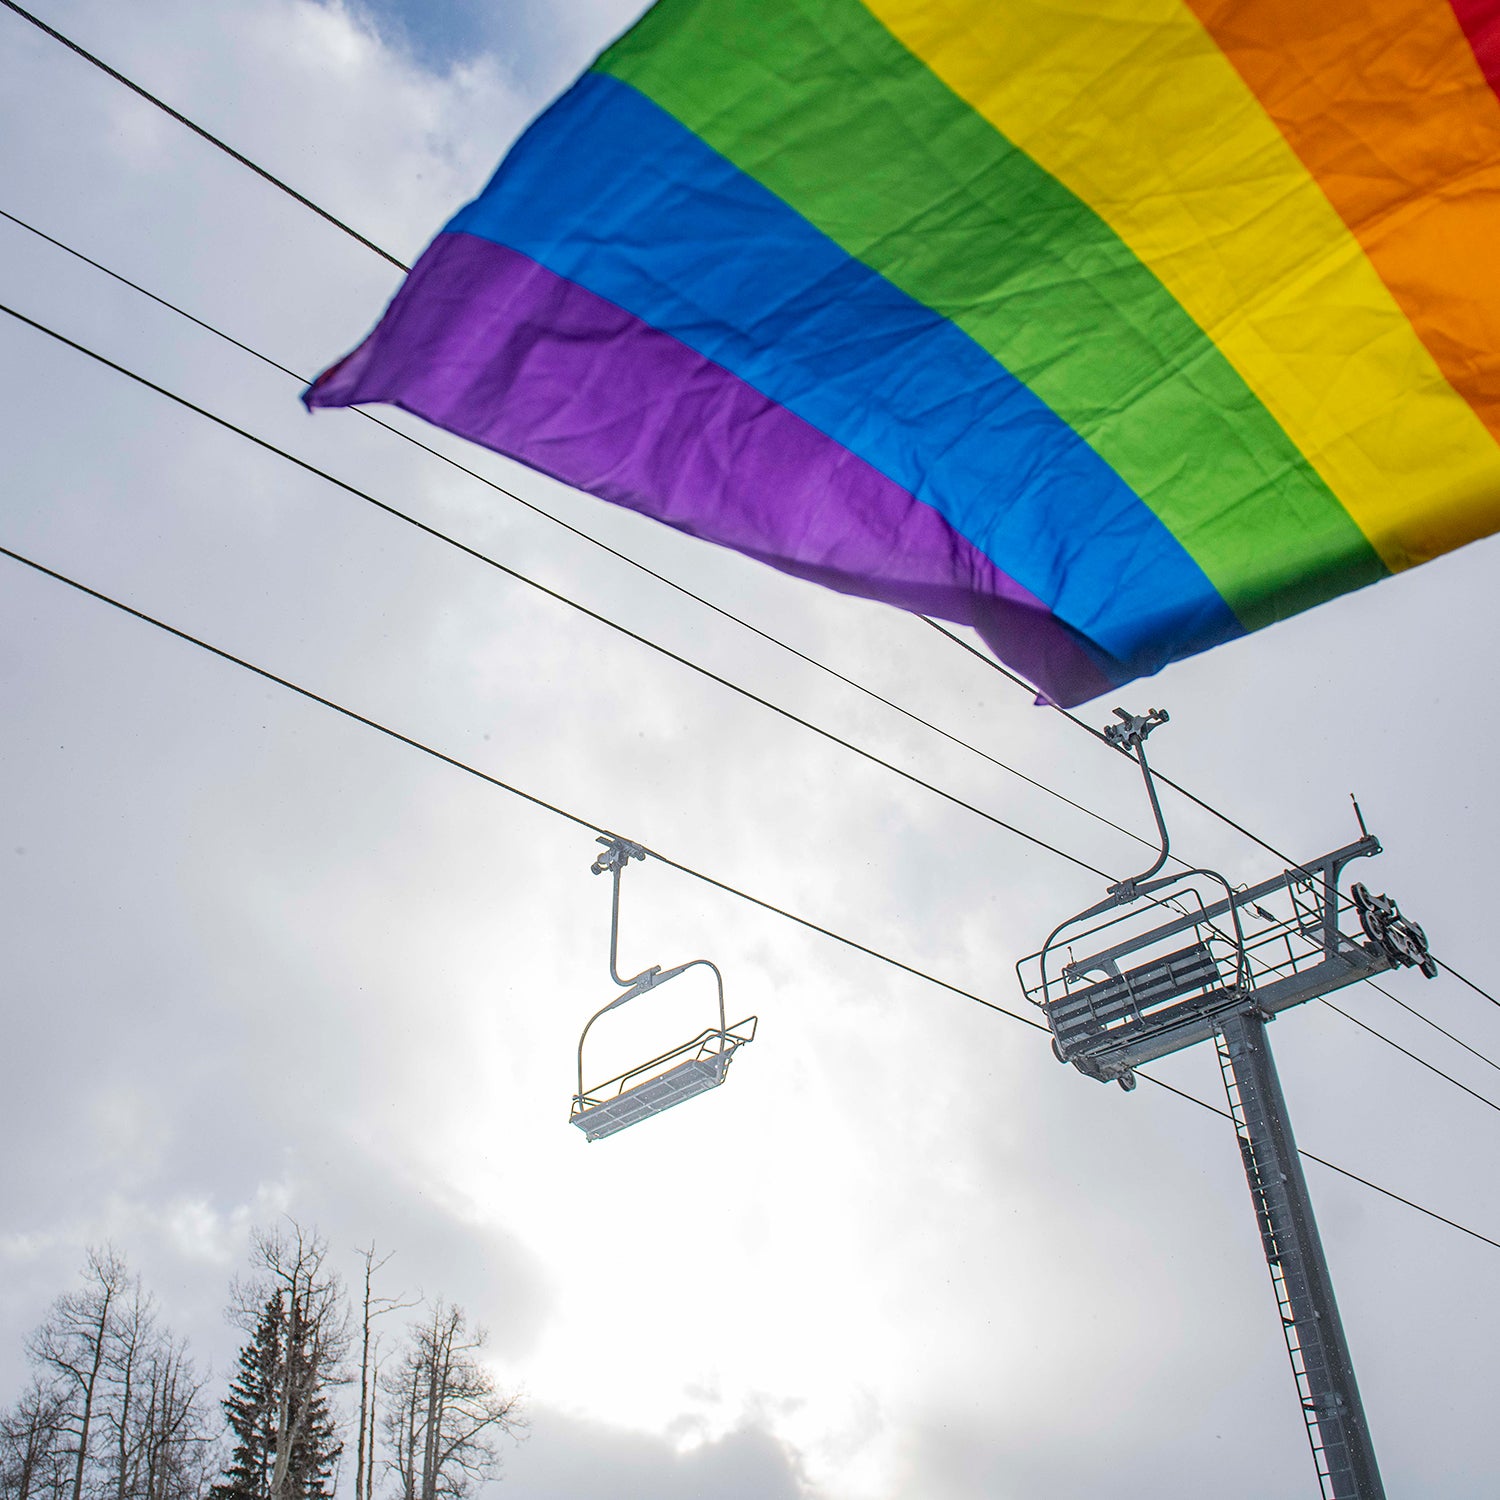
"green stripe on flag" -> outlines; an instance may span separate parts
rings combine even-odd
[[[1386,569],[1341,504],[1206,335],[1103,220],[959,99],[855,0],[662,0],[594,65],[642,91],[851,254],[962,329],[1079,433],[1177,537],[1249,630],[1384,576]]]

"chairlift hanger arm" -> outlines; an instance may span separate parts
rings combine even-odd
[[[609,970],[613,982],[625,988],[627,992],[612,1000],[598,1011],[588,1024],[607,1011],[680,975],[695,966],[705,966],[713,972],[717,987],[721,1031],[726,1025],[723,978],[716,964],[706,959],[694,959],[664,972],[659,965],[654,965],[627,979],[619,977],[617,965],[620,883],[622,871],[632,859],[645,860],[648,853],[642,846],[616,836],[601,836],[595,841],[605,846],[604,852],[591,864],[592,873],[599,874],[609,870],[612,877],[611,927]]]
[[[1150,879],[1162,869],[1170,856],[1170,839],[1144,746],[1145,740],[1156,727],[1169,722],[1169,715],[1165,710],[1151,709],[1144,715],[1133,715],[1118,706],[1114,711],[1119,723],[1104,726],[1103,734],[1108,742],[1136,759],[1140,767],[1159,836],[1159,854],[1149,868],[1110,887],[1110,895],[1130,900],[1141,883]]]
[[[591,865],[591,872],[597,875],[608,871],[612,878],[612,896],[609,974],[615,984],[633,989],[649,976],[659,973],[659,968],[649,969],[629,979],[621,978],[617,971],[617,956],[621,874],[632,858],[645,861],[646,851],[642,846],[619,837],[605,835],[595,840],[606,849]],[[626,995],[611,1003],[617,1004],[632,996]]]

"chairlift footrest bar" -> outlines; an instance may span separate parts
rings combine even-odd
[[[726,1051],[704,1059],[691,1059],[610,1099],[579,1110],[572,1115],[571,1123],[583,1130],[589,1142],[604,1138],[722,1084],[733,1052]]]

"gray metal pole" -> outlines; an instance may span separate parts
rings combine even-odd
[[[1314,1214],[1262,1015],[1248,1010],[1221,1019],[1219,1053],[1243,1161],[1282,1318],[1284,1331],[1325,1500],[1386,1500]]]

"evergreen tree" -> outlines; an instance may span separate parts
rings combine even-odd
[[[335,1470],[343,1446],[337,1436],[337,1424],[326,1396],[320,1387],[306,1403],[306,1414],[292,1443],[288,1494],[298,1500],[332,1500],[335,1486]]]
[[[221,1482],[210,1490],[210,1500],[267,1500],[275,1450],[279,1381],[284,1362],[281,1353],[286,1311],[279,1291],[268,1300],[250,1339],[240,1352],[237,1374],[222,1405],[235,1443]]]
[[[332,1500],[334,1467],[341,1450],[334,1418],[321,1385],[312,1385],[297,1377],[307,1364],[301,1345],[304,1321],[299,1307],[290,1308],[280,1288],[269,1297],[240,1356],[237,1375],[222,1406],[235,1443],[221,1481],[210,1490],[210,1500],[271,1500],[278,1448],[284,1432],[290,1436],[287,1470],[282,1492],[286,1500]]]

